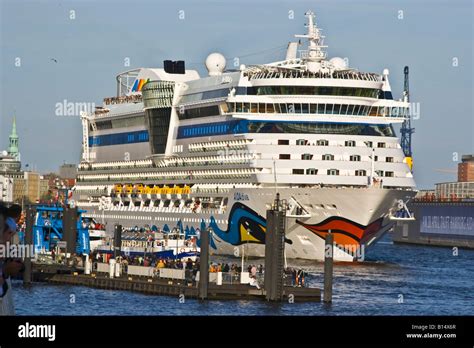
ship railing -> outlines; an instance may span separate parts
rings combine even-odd
[[[193,194],[212,193],[212,194],[217,193],[215,194],[223,193],[227,193],[231,191],[231,189],[227,188],[217,188],[213,189],[207,188],[195,188],[197,189],[192,189],[191,192]]]
[[[433,195],[426,195],[428,196],[416,197],[412,200],[415,202],[426,202],[441,203],[450,202],[448,203],[465,202],[473,202],[474,200],[473,198],[465,197],[467,198],[455,197],[437,197]]]
[[[134,103],[141,102],[142,100],[142,95],[140,94],[133,94],[131,95],[125,96],[111,97],[104,98],[104,104],[107,105],[119,104],[128,103]]]
[[[225,284],[240,284],[240,273],[236,272],[222,272],[222,283]]]
[[[367,81],[381,82],[382,78],[379,74],[373,73],[360,72],[352,70],[328,72],[318,71],[320,72],[313,72],[305,70],[282,70],[278,67],[270,66],[262,66],[258,68],[252,67],[244,72],[244,76],[248,76],[248,78],[252,80],[259,79],[284,78],[311,78],[334,79],[343,79]]]

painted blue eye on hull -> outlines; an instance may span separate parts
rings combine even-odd
[[[224,231],[218,227],[214,217],[211,217],[211,221],[210,226],[215,234],[221,239],[226,242],[233,245],[238,245],[243,244],[241,232],[241,227],[243,227],[248,234],[258,241],[248,241],[252,243],[264,244],[265,240],[265,234],[266,220],[252,209],[240,203],[235,203],[229,215],[228,229]]]

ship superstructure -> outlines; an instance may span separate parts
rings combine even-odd
[[[409,114],[408,101],[393,99],[386,68],[382,74],[360,72],[347,66],[346,61],[340,58],[327,59],[320,30],[314,22],[314,13],[308,12],[307,34],[296,36],[308,40],[308,49],[298,51],[299,43],[290,42],[285,60],[262,65],[244,66],[235,71],[225,71],[226,61],[221,54],[213,53],[205,60],[209,76],[201,77],[196,71],[184,69],[184,63],[165,61],[165,69],[136,69],[117,76],[117,96],[104,99],[104,105],[91,114],[83,113],[83,159],[79,167],[74,197],[78,206],[87,210],[87,216],[109,224],[120,223],[125,226],[154,225],[165,231],[177,227],[194,232],[206,228],[212,228],[211,246],[220,254],[263,256],[266,226],[265,213],[277,193],[287,202],[287,258],[324,259],[324,237],[331,229],[337,246],[336,260],[353,260],[361,246],[370,246],[394,224],[389,217],[401,204],[415,195],[413,177],[392,125],[403,122]]]

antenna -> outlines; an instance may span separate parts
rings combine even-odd
[[[403,151],[406,158],[406,161],[409,166],[411,171],[413,172],[413,167],[412,144],[412,134],[414,133],[415,129],[411,127],[411,113],[410,111],[404,121],[400,130],[401,136],[401,146]],[[410,98],[409,91],[409,67],[405,65],[404,70],[404,85],[403,98],[405,102],[409,103]]]

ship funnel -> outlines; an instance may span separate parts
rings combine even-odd
[[[299,43],[297,42],[289,42],[288,44],[286,56],[286,60],[292,60],[297,58],[297,51]]]

